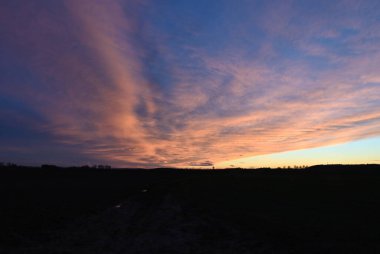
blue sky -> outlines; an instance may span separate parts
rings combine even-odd
[[[360,1],[354,0],[320,1],[297,0],[289,1],[133,1],[126,0],[100,1],[52,1],[16,0],[1,2],[0,7],[0,71],[0,117],[5,120],[0,122],[0,160],[26,164],[52,163],[62,165],[94,164],[99,163],[130,167],[183,166],[209,165],[224,166],[244,162],[244,166],[297,164],[340,163],[372,163],[380,158],[379,144],[380,126],[380,3],[374,0]]]

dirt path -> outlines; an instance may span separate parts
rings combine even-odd
[[[232,227],[203,216],[199,216],[193,208],[188,207],[169,194],[160,192],[155,194],[153,190],[142,190],[141,193],[96,215],[89,218],[83,218],[62,232],[52,232],[52,240],[41,244],[21,249],[13,253],[89,253],[93,254],[100,253],[272,253],[268,247],[263,244],[252,239],[247,239]]]

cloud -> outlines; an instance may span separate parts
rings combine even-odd
[[[194,162],[190,163],[190,166],[200,167],[201,166],[213,166],[214,164],[210,161],[205,161],[203,162]]]
[[[36,115],[40,117],[24,117],[26,123],[31,122],[35,132],[42,131],[47,134],[41,141],[60,147],[60,151],[74,151],[84,160],[103,160],[109,164],[123,166],[209,166],[242,157],[323,146],[380,135],[380,92],[378,70],[380,56],[379,47],[380,41],[378,24],[372,21],[378,12],[375,8],[363,15],[371,4],[359,6],[359,13],[346,4],[343,9],[330,4],[317,5],[312,12],[298,1],[272,2],[245,6],[239,9],[239,15],[227,10],[229,4],[221,4],[219,15],[184,7],[180,4],[166,7],[153,2],[115,1],[107,4],[101,1],[68,1],[45,4],[31,1],[24,5],[6,5],[1,12],[1,29],[4,39],[0,44],[2,51],[7,53],[7,61],[0,63],[8,72],[2,75],[0,91],[5,96],[23,104],[15,115],[10,102],[2,105],[10,120],[14,122],[23,115]],[[250,9],[257,15],[246,15]],[[212,15],[217,21],[210,21],[208,15]]]

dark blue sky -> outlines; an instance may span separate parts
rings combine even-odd
[[[247,166],[254,166],[256,156],[346,143],[354,148],[361,147],[363,152],[356,157],[339,158],[342,162],[369,163],[380,155],[371,153],[371,157],[359,157],[373,148],[354,141],[380,136],[380,6],[378,1],[341,0],[337,1],[149,1],[53,1],[15,0],[0,2],[0,117],[0,160],[26,164],[52,163],[61,165],[105,163],[117,166],[171,166],[208,165],[227,166],[233,161],[245,162]],[[272,164],[291,163],[280,156]],[[324,157],[312,148],[312,152],[324,164]]]

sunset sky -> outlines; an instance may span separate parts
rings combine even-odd
[[[330,163],[380,163],[380,0],[335,0],[316,1],[312,0],[206,0],[135,0],[63,0],[12,0],[0,2],[0,161],[31,165],[46,163],[65,166],[101,163],[119,167],[191,167],[204,166],[229,167],[233,166],[246,167],[323,164]]]

